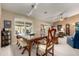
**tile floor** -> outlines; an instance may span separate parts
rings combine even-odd
[[[55,48],[54,53],[55,51],[55,56],[78,56],[79,54],[79,49],[75,49],[70,46],[66,43],[66,37],[62,38],[59,38],[59,44],[56,44],[54,48]],[[23,55],[21,54],[22,50],[18,50],[20,49],[16,46],[18,45],[10,45],[12,46],[8,46],[6,47],[0,48],[0,56],[28,56],[28,52],[26,51]],[[33,47],[32,52],[32,56],[35,56],[36,51],[35,48],[36,47]],[[50,56],[50,55],[49,54],[49,56]]]

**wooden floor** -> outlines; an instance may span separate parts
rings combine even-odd
[[[55,45],[55,46],[54,49],[55,47],[54,53],[55,51],[55,56],[79,56],[79,49],[75,49],[70,46],[66,43],[66,37],[62,38],[59,38],[59,44]],[[16,46],[18,45],[13,44],[15,45],[8,46],[4,48],[0,48],[0,56],[28,56],[28,52],[26,51],[23,55],[21,54],[22,50],[18,50],[20,49]],[[35,46],[33,46],[32,51],[32,56],[36,56],[35,53],[36,53]],[[49,54],[48,56],[50,56]]]

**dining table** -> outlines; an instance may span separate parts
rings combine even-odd
[[[42,40],[43,38],[47,38],[47,36],[42,36],[44,37],[38,36],[29,37],[22,35],[17,35],[18,37],[23,38],[24,42],[25,40],[28,45],[28,49],[27,46],[25,47],[22,53],[23,54],[27,49],[28,51],[28,55],[31,56],[32,48],[33,43],[35,43],[39,40]]]

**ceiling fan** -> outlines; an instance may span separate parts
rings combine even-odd
[[[37,7],[38,3],[34,3],[36,4],[31,5],[31,9],[27,15],[28,16],[30,16]]]
[[[53,19],[56,21],[60,21],[58,20],[62,21],[64,18],[64,13],[66,13],[66,11],[62,11],[64,12],[61,12],[58,14],[52,17],[48,17],[47,19],[51,18],[50,19],[52,18]]]

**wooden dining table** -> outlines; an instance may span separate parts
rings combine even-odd
[[[28,49],[26,46],[24,49],[22,53],[23,54],[27,49],[28,51],[29,56],[31,56],[32,46],[34,42],[35,44],[38,40],[42,40],[43,38],[47,38],[47,36],[42,36],[44,37],[39,36],[35,36],[31,38],[27,38],[26,36],[18,35],[17,34],[18,37],[23,38],[24,42],[25,40],[28,45]]]

